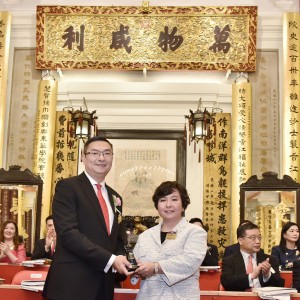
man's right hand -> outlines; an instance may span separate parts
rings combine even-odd
[[[45,248],[50,249],[51,245],[51,244],[53,240],[54,231],[52,230],[48,230],[46,234],[45,241]]]
[[[250,275],[251,279],[254,279],[258,277],[262,269],[262,265],[260,263],[253,271]]]

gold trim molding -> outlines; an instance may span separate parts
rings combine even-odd
[[[115,69],[138,70],[146,69],[151,70],[225,70],[253,72],[256,67],[256,42],[257,20],[257,6],[205,7],[201,6],[185,7],[150,7],[146,14],[142,7],[68,6],[37,6],[37,40],[36,65],[37,69]]]

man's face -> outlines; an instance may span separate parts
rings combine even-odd
[[[113,152],[110,144],[105,141],[95,141],[90,143],[87,148],[85,153],[82,158],[83,164],[84,162],[86,172],[94,179],[99,182],[103,181],[110,170],[112,166],[113,156]]]
[[[54,226],[53,219],[48,219],[46,224],[46,228],[48,232],[50,231],[54,232],[55,230]]]
[[[250,254],[255,253],[256,253],[260,250],[261,246],[261,240],[262,238],[259,229],[252,229],[250,230],[246,230],[245,235],[245,236],[238,239],[238,241],[240,245],[240,249],[245,252]]]

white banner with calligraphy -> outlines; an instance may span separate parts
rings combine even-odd
[[[7,166],[18,165],[23,169],[33,170],[33,158],[35,134],[36,127],[37,99],[38,87],[41,76],[41,71],[34,69],[35,53],[35,49],[29,48],[14,49],[14,61],[12,75],[12,82],[15,82],[14,87],[11,92],[10,109],[8,132],[7,161]]]
[[[278,51],[274,50],[261,50],[257,52],[257,60],[260,67],[256,72],[249,74],[249,80],[252,85],[253,94],[252,101],[252,109],[255,113],[252,114],[252,138],[255,143],[252,143],[252,174],[260,175],[271,170],[279,175],[281,171],[280,160],[280,130],[279,91],[279,81],[278,74],[279,70],[278,59]]]
[[[6,117],[5,115],[6,111],[6,101],[7,83],[9,51],[10,42],[11,24],[11,14],[8,12],[0,11],[0,167],[2,166],[3,158],[4,133]]]
[[[283,20],[283,68],[284,72],[283,85],[283,151],[283,167],[282,165],[283,174],[291,176],[296,182],[300,182],[300,174],[299,170],[300,164],[300,119],[299,115],[300,111],[300,87],[299,64],[300,38],[300,13],[285,13]]]
[[[246,82],[232,83],[232,157],[233,157],[231,170],[232,182],[232,191],[231,210],[232,214],[231,225],[231,238],[232,242],[236,240],[236,232],[235,230],[240,222],[240,184],[244,183],[252,174],[252,88],[250,83]]]

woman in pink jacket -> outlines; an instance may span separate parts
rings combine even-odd
[[[26,260],[26,251],[24,245],[24,243],[20,243],[19,240],[18,228],[17,224],[13,221],[12,220],[8,220],[3,223],[0,234],[0,262],[3,263],[20,263],[25,260]]]

